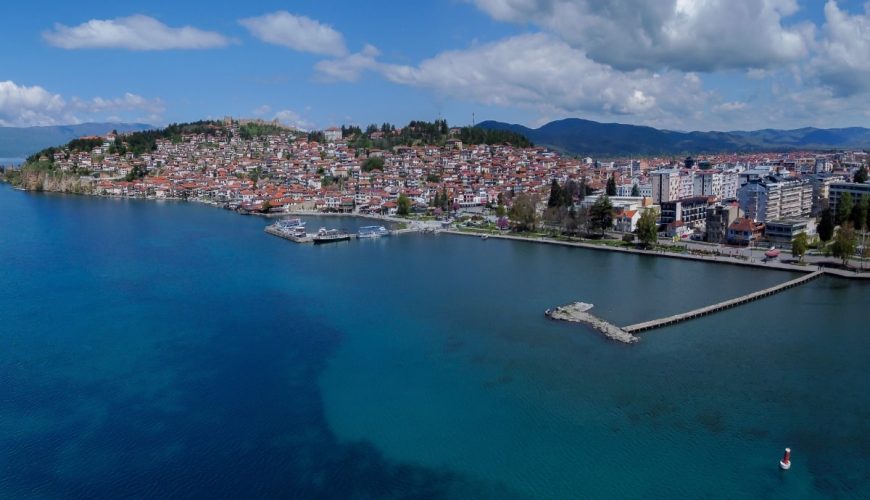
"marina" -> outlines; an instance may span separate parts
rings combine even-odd
[[[311,243],[318,244],[359,239],[374,239],[394,235],[421,232],[431,232],[431,229],[421,225],[416,225],[408,228],[391,230],[383,226],[360,226],[356,233],[337,229],[320,228],[317,233],[307,233],[304,221],[298,218],[279,220],[263,229],[266,233],[297,243]]]

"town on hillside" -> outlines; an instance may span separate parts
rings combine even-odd
[[[825,153],[812,152],[721,154],[682,158],[584,158],[564,156],[545,147],[503,143],[464,144],[462,137],[471,137],[465,129],[448,128],[445,121],[434,123],[437,140],[399,140],[434,124],[414,121],[407,127],[371,126],[364,131],[356,127],[329,128],[313,134],[262,122],[229,118],[187,131],[183,126],[171,136],[155,137],[149,147],[133,144],[143,132],[83,138],[61,148],[51,148],[31,158],[27,165],[48,165],[48,170],[75,180],[78,192],[110,196],[201,201],[248,213],[339,212],[360,214],[449,216],[472,214],[505,230],[549,229],[571,234],[595,231],[634,234],[645,211],[655,211],[656,232],[661,237],[738,245],[788,245],[800,234],[829,241],[834,226],[848,224],[856,230],[865,230],[870,186],[867,182],[868,155],[864,151]],[[600,216],[602,202],[607,213]]]

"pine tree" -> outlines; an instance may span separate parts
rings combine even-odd
[[[562,205],[563,201],[563,195],[562,190],[558,183],[556,179],[553,179],[551,183],[550,193],[547,206],[550,208],[558,207]]]
[[[834,222],[833,211],[829,208],[825,208],[822,213],[817,230],[820,238],[824,242],[830,241],[833,236],[835,226]]]
[[[608,180],[606,186],[606,194],[609,196],[615,196],[617,192],[615,177],[614,175],[611,175]]]

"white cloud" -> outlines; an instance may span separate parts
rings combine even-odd
[[[291,126],[301,130],[309,130],[313,128],[313,124],[292,110],[280,110],[274,115],[274,119],[285,125]]]
[[[162,100],[145,98],[129,92],[118,98],[108,98],[96,97],[86,100],[76,97],[65,99],[61,95],[50,92],[39,86],[23,86],[11,81],[2,81],[0,85],[0,126],[25,126],[71,124],[80,123],[84,121],[105,120],[118,121],[119,118],[156,123],[162,120],[162,115],[165,109]]]
[[[601,116],[641,117],[649,122],[674,123],[680,110],[687,106],[702,106],[707,96],[697,75],[668,71],[659,74],[644,70],[623,72],[591,60],[581,51],[550,35],[538,33],[518,36],[464,50],[444,52],[415,66],[389,64],[376,61],[377,50],[371,47],[358,54],[319,63],[316,68],[322,78],[354,81],[365,71],[373,71],[398,84],[429,89],[440,95],[495,106],[530,108],[547,115],[590,114]]]
[[[342,81],[357,81],[365,70],[374,70],[382,65],[375,60],[381,54],[376,47],[370,45],[366,45],[361,52],[348,55],[340,58],[320,61],[314,66],[320,80],[329,82]]]
[[[255,37],[267,43],[286,47],[302,52],[333,56],[341,56],[347,53],[343,35],[330,26],[304,16],[295,15],[285,11],[279,11],[265,15],[242,19],[238,22],[243,26]]]
[[[747,106],[747,102],[737,101],[731,101],[722,103],[713,107],[713,111],[720,112],[730,112],[744,110]]]
[[[625,70],[674,68],[686,71],[706,71],[735,68],[769,68],[806,57],[813,30],[811,25],[785,26],[783,20],[798,11],[797,0],[479,0],[470,0],[496,20],[525,24],[530,22],[557,35],[573,46],[585,50],[590,59]]]
[[[818,52],[810,64],[810,74],[816,76],[821,84],[829,87],[836,96],[846,97],[870,91],[870,1],[864,5],[864,14],[851,16],[839,8],[837,2],[830,0],[824,6],[826,22],[823,28],[823,36],[819,43]]]
[[[94,19],[73,27],[55,23],[53,30],[44,32],[43,37],[50,45],[66,49],[79,49],[112,48],[142,51],[180,49],[206,49],[226,46],[231,42],[227,37],[215,32],[205,31],[189,26],[177,28],[170,27],[151,17],[140,15],[104,20]]]

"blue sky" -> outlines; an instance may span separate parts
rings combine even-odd
[[[474,0],[354,2],[221,2],[187,1],[111,2],[34,0],[5,6],[0,21],[0,125],[19,126],[110,120],[143,121],[155,124],[224,116],[275,118],[305,128],[389,121],[401,125],[412,119],[447,118],[452,124],[468,124],[474,116],[536,126],[553,119],[572,117],[690,130],[870,125],[870,2],[838,0]]]

